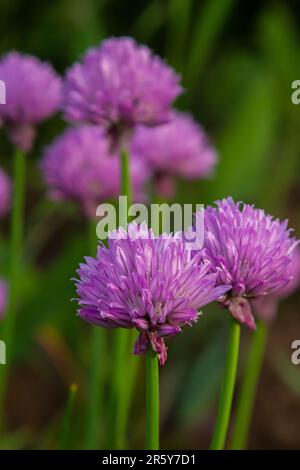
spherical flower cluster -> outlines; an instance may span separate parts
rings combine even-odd
[[[155,125],[168,120],[170,106],[181,91],[179,83],[179,76],[158,57],[154,55],[148,47],[136,43],[132,38],[111,38],[102,42],[100,47],[91,49],[85,54],[81,63],[77,63],[68,71],[65,82],[64,103],[65,118],[72,121],[81,121],[99,124],[118,134],[139,123],[147,125]]]
[[[0,168],[0,217],[4,216],[8,212],[10,204],[11,196],[11,183],[9,178],[4,171]]]
[[[5,312],[7,301],[7,286],[6,282],[1,279],[0,280],[0,319],[2,318]]]
[[[200,260],[200,253],[194,257],[186,247],[181,237],[169,235],[155,237],[145,224],[130,223],[127,231],[120,229],[110,236],[108,248],[99,245],[96,259],[87,257],[77,272],[80,278],[76,282],[80,316],[87,321],[99,326],[109,328],[121,327],[126,328],[135,328],[140,332],[135,347],[135,354],[144,354],[150,346],[157,353],[161,364],[165,363],[167,355],[164,339],[178,334],[183,326],[192,324],[197,318],[199,309],[225,293],[229,287],[223,285],[215,286],[216,274],[212,273],[209,262]]]
[[[160,126],[149,128],[140,125],[135,132],[132,141],[132,153],[147,162],[154,173],[159,192],[166,197],[171,196],[174,191],[174,184],[172,176],[179,176],[190,180],[209,176],[212,172],[217,159],[216,152],[209,143],[208,139],[204,131],[193,119],[189,114],[177,112],[173,112],[169,122]]]
[[[205,228],[204,242],[205,254],[211,263],[213,271],[218,273],[218,283],[231,285],[231,288],[222,299],[223,305],[229,308],[230,312],[237,320],[251,328],[255,328],[255,321],[251,311],[250,300],[271,294],[287,285],[291,279],[290,265],[295,247],[297,243],[287,227],[287,221],[282,222],[265,213],[264,211],[243,203],[235,203],[231,197],[217,202],[217,207],[206,207],[204,220]]]
[[[46,182],[49,188],[50,198],[60,200],[73,200],[80,204],[84,211],[89,216],[95,215],[97,206],[105,200],[117,198],[120,193],[120,160],[117,155],[110,154],[108,140],[101,129],[97,126],[91,125],[82,126],[68,129],[51,144],[46,149],[41,162],[41,168]],[[143,186],[148,175],[147,169],[142,161],[132,160],[131,165],[131,172],[134,195],[137,199],[143,198]]]
[[[0,79],[5,83],[6,91],[6,104],[1,104],[0,109],[0,119],[7,129],[11,140],[15,146],[19,147],[26,152],[31,149],[35,135],[35,126],[55,112],[61,104],[61,81],[51,66],[30,55],[23,55],[17,52],[10,52],[0,60]]]
[[[255,312],[259,318],[261,318],[265,322],[271,322],[275,317],[278,310],[278,305],[280,301],[289,296],[296,290],[300,287],[300,252],[298,248],[293,251],[292,259],[289,268],[289,272],[291,279],[287,284],[270,295],[258,298],[254,303]]]

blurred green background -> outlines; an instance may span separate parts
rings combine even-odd
[[[176,199],[181,202],[207,203],[229,195],[258,205],[280,217],[288,217],[298,236],[300,232],[299,212],[300,208],[300,107],[291,103],[291,83],[300,77],[300,15],[298,2],[217,0],[132,0],[127,2],[114,0],[59,0],[46,2],[18,0],[0,0],[0,54],[12,49],[30,53],[50,62],[61,73],[83,54],[87,47],[98,44],[104,37],[127,35],[147,44],[176,68],[181,75],[185,92],[176,105],[190,112],[205,128],[219,151],[219,163],[214,177],[207,181],[180,182]],[[69,383],[76,381],[79,388],[73,419],[71,447],[82,448],[82,424],[87,392],[88,347],[90,328],[75,317],[76,305],[69,300],[75,295],[71,280],[78,263],[87,252],[88,232],[85,221],[74,207],[56,205],[44,200],[45,190],[37,165],[43,146],[62,130],[66,124],[57,116],[41,126],[36,147],[29,161],[26,218],[26,272],[22,285],[22,302],[18,317],[14,354],[14,366],[11,374],[6,408],[10,431],[0,443],[0,448],[55,448],[67,399]],[[169,358],[166,366],[161,370],[162,448],[204,448],[208,445],[214,421],[216,403],[224,362],[224,351],[226,340],[226,315],[215,306],[204,309],[205,314],[193,329],[188,329],[174,341],[169,341]],[[290,363],[291,342],[300,337],[299,291],[281,305],[280,314],[272,328],[255,407],[249,448],[300,448],[300,368]],[[144,388],[142,376],[136,388],[136,397],[127,434],[128,445],[132,448],[143,447],[144,407]],[[8,220],[0,226],[0,272],[6,274]],[[11,172],[11,149],[2,132],[0,142],[0,164]],[[251,334],[244,330],[240,371]],[[99,363],[109,366],[109,358],[101,357]]]

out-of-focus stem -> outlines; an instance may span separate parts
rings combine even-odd
[[[21,150],[16,148],[14,158],[14,181],[13,200],[11,218],[10,261],[9,292],[8,306],[5,318],[3,324],[3,331],[1,339],[5,341],[6,347],[6,366],[0,368],[0,430],[3,431],[4,421],[4,404],[8,373],[11,365],[12,352],[12,348],[17,308],[19,298],[20,276],[22,268],[22,246],[24,223],[24,208],[25,190],[26,168],[26,155]]]

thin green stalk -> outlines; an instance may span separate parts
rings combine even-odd
[[[94,327],[91,329],[90,344],[90,372],[88,382],[88,396],[86,416],[85,437],[85,449],[95,449],[99,448],[99,443],[101,427],[101,422],[103,425],[104,405],[103,407],[104,397],[105,365],[106,345],[106,332],[104,328]],[[91,256],[95,256],[97,244],[95,221],[93,219],[89,228],[90,248]]]
[[[240,332],[240,324],[234,319],[230,317],[230,328],[228,341],[228,345],[225,369],[224,380],[222,385],[218,411],[218,414],[212,441],[211,446],[211,450],[222,450],[224,447],[228,428],[231,409],[235,384],[238,361]]]
[[[118,416],[119,421],[118,423],[116,437],[116,447],[120,449],[126,448],[126,441],[125,437],[126,433],[126,428],[130,411],[130,407],[132,402],[132,398],[137,380],[140,362],[139,358],[131,353],[133,350],[135,342],[137,338],[137,332],[133,329],[130,333],[130,340],[129,351],[128,364],[126,376],[126,387],[123,388],[123,392],[120,397],[119,403],[120,409]]]
[[[230,448],[234,450],[241,450],[245,448],[247,441],[256,392],[258,380],[259,378],[266,346],[268,331],[268,327],[263,322],[259,321],[257,325],[257,329],[254,335],[245,369],[244,370],[244,377],[238,399],[237,410],[231,444]]]
[[[121,152],[121,170],[122,174],[121,179],[121,195],[126,196],[127,196],[127,202],[128,208],[132,203],[132,189],[130,173],[130,156],[128,151],[124,149]],[[126,219],[127,219],[127,214],[124,214]]]
[[[126,378],[129,372],[129,354],[131,354],[130,347],[130,332],[122,328],[118,328],[114,333],[112,379],[112,385],[110,397],[109,412],[109,424],[108,443],[109,447],[113,449],[123,447],[124,443],[123,431],[126,429],[126,423],[124,420],[127,414],[125,407],[130,406],[130,396],[128,396],[129,404],[122,397],[124,393],[127,394],[129,383]],[[127,196],[127,208],[132,204],[132,191],[130,175],[130,156],[128,150],[122,149],[120,157],[121,159],[121,196]],[[127,222],[127,212],[121,213],[121,207],[119,210],[119,218],[125,226]]]
[[[70,386],[69,395],[64,414],[63,419],[61,433],[59,441],[59,450],[65,450],[70,449],[70,444],[72,432],[71,431],[71,424],[73,410],[78,388],[75,383]]]
[[[104,389],[105,369],[104,365],[105,361],[106,347],[106,339],[104,329],[96,327],[93,327],[91,332],[90,343],[91,360],[90,369],[90,373],[88,381],[88,397],[86,417],[85,438],[85,449],[98,449],[100,445],[99,441],[104,421],[103,415],[104,413],[104,408],[103,404],[104,400]]]
[[[11,218],[10,262],[9,295],[8,307],[3,327],[2,339],[6,342],[6,357],[7,363],[5,367],[1,367],[0,376],[0,431],[4,425],[4,405],[7,377],[9,368],[11,364],[13,337],[19,296],[20,275],[22,267],[22,251],[24,206],[26,167],[26,155],[20,149],[16,149],[14,157],[14,181],[13,202]]]
[[[150,348],[146,355],[146,450],[159,450],[159,375],[158,356]]]
[[[123,429],[126,427],[120,418],[123,414],[124,401],[122,397],[126,390],[128,384],[127,379],[128,372],[129,348],[129,332],[125,329],[119,328],[114,332],[113,355],[113,364],[112,383],[110,399],[109,414],[109,424],[108,447],[112,449],[122,449],[125,445],[124,437],[122,434]]]

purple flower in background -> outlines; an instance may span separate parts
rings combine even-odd
[[[82,126],[68,129],[51,144],[46,149],[41,162],[41,168],[46,182],[49,187],[50,198],[58,200],[72,200],[78,202],[88,216],[95,216],[97,206],[106,199],[117,198],[120,193],[120,160],[117,156],[110,153],[108,140],[101,129],[97,126],[91,125]],[[143,186],[148,176],[148,172],[143,162],[131,159],[131,172],[134,195],[136,199],[143,199]]]
[[[7,301],[7,283],[1,279],[0,280],[0,319],[2,318],[5,312]]]
[[[23,55],[14,51],[4,55],[0,61],[0,79],[4,81],[6,86],[6,104],[0,105],[0,119],[7,129],[12,143],[26,152],[30,151],[32,146],[35,135],[35,126],[47,118],[57,110],[61,103],[61,80],[55,72],[51,65],[47,64],[32,56],[28,55]]]
[[[178,334],[183,326],[190,325],[197,320],[199,309],[225,293],[229,286],[215,286],[216,274],[211,272],[209,261],[200,261],[200,253],[193,258],[180,237],[170,235],[154,236],[145,223],[141,224],[131,223],[128,227],[128,237],[126,231],[120,228],[117,232],[110,236],[108,248],[99,245],[96,259],[87,256],[77,272],[80,278],[76,282],[80,316],[90,323],[107,328],[121,327],[126,328],[135,328],[140,332],[134,350],[135,354],[144,354],[150,346],[157,353],[161,364],[165,363],[167,356],[167,349],[163,339]]]
[[[230,312],[239,322],[244,323],[250,328],[255,329],[255,321],[252,315],[250,301],[270,294],[284,288],[292,278],[290,268],[294,249],[298,242],[291,236],[287,221],[282,222],[267,214],[262,210],[243,203],[235,203],[231,198],[216,202],[217,207],[206,207],[204,215],[205,232],[204,239],[205,254],[212,265],[212,269],[218,273],[218,283],[231,285],[231,290],[221,299],[223,305],[229,308]]]
[[[8,211],[9,209],[11,198],[11,183],[9,178],[4,171],[0,168],[0,217],[4,216]]]
[[[67,73],[64,91],[64,109],[66,119],[73,121],[83,121],[102,125],[117,137],[130,128],[140,123],[153,126],[166,121],[169,117],[170,107],[175,98],[181,93],[179,78],[172,69],[168,66],[147,47],[143,45],[139,45],[131,38],[109,38],[102,42],[100,47],[88,50],[81,63],[76,63]]]
[[[177,112],[173,112],[172,117],[169,122],[160,126],[152,128],[147,128],[143,126],[139,126],[135,131],[132,142],[132,152],[137,157],[147,161],[154,174],[158,192],[165,197],[172,197],[174,190],[174,175],[191,180],[209,176],[212,172],[217,159],[216,152],[209,143],[208,139],[204,131],[193,119],[189,114]]]
[[[255,313],[265,322],[269,323],[274,319],[277,313],[280,301],[289,296],[296,290],[300,287],[300,252],[298,248],[293,251],[292,259],[289,267],[289,271],[291,278],[288,284],[283,287],[272,294],[268,296],[261,297],[254,301],[253,305],[255,309]]]

